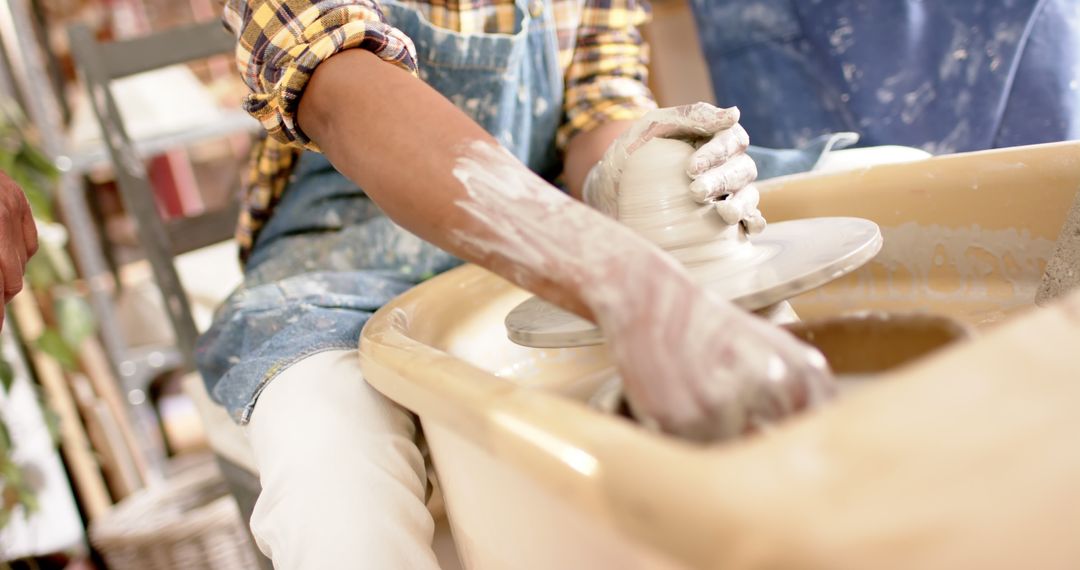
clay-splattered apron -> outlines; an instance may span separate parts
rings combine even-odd
[[[376,309],[424,279],[457,265],[457,259],[397,227],[352,183],[336,171],[322,155],[306,152],[301,158],[289,187],[257,239],[245,273],[245,282],[218,311],[211,329],[201,338],[197,350],[197,363],[213,399],[226,406],[235,420],[245,424],[263,387],[283,370],[300,359],[322,351],[356,348],[361,328]],[[537,173],[551,180],[560,170],[553,140],[562,114],[563,88],[552,9],[549,2],[516,0],[518,28],[513,34],[462,34],[432,26],[417,9],[384,0],[381,4],[391,24],[410,36],[416,47],[421,78],[468,114]]]
[[[718,103],[742,108],[742,123],[755,143],[772,147],[800,146],[819,134],[850,130],[862,134],[862,145],[898,144],[922,148],[938,154],[1080,138],[1080,11],[1076,0],[813,0],[691,0]]]

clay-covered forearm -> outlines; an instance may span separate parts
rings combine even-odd
[[[579,314],[590,316],[599,304],[600,292],[626,289],[627,279],[644,277],[649,271],[628,275],[628,258],[651,263],[656,273],[672,266],[664,254],[628,229],[572,199],[531,172],[455,106],[423,82],[361,50],[350,50],[331,57],[317,69],[299,105],[300,128],[321,148],[338,170],[362,187],[392,220],[424,239],[468,261],[477,263],[528,289]]]

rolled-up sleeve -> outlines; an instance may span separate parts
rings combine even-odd
[[[250,92],[244,100],[245,109],[261,122],[272,139],[291,146],[314,147],[297,126],[296,115],[301,95],[316,67],[323,61],[344,49],[356,48],[369,50],[382,59],[416,73],[415,48],[408,37],[388,24],[376,0],[227,0],[224,12],[225,26],[237,36],[236,63]]]
[[[645,0],[585,0],[573,55],[566,73],[566,85],[564,105],[565,119],[558,133],[557,142],[561,150],[574,135],[611,121],[635,119],[657,106],[647,85],[648,73],[648,49],[639,30],[652,17],[648,4]]]

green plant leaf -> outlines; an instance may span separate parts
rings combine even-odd
[[[60,441],[60,426],[61,420],[59,415],[53,410],[45,396],[44,389],[40,384],[32,383],[30,385],[34,392],[35,398],[42,412],[44,421],[52,442],[54,445],[58,445]]]
[[[37,187],[37,183],[31,172],[16,161],[4,172],[17,184],[23,189],[24,193],[38,193],[43,192]]]
[[[24,138],[17,159],[26,164],[36,172],[40,174],[50,183],[54,182],[59,178],[60,172],[46,155],[30,144]]]
[[[6,482],[10,483],[13,487],[18,487],[23,485],[25,480],[24,473],[20,466],[14,462],[7,458],[2,470],[0,470]]]
[[[44,419],[51,441],[54,446],[59,445],[60,439],[60,427],[61,419],[59,414],[46,404],[43,400],[39,399]]]
[[[30,171],[23,165],[17,162],[9,168],[4,170],[22,189],[27,199],[35,218],[47,221],[54,221],[51,192],[52,182],[43,179],[41,174]]]
[[[35,219],[51,223],[56,221],[51,198],[43,194],[27,194],[27,198],[31,208],[32,213]]]
[[[29,516],[37,512],[40,507],[39,501],[35,492],[29,485],[22,485],[17,490],[18,502],[24,507],[26,516]]]
[[[40,509],[40,505],[36,490],[28,477],[26,468],[7,459],[0,471],[3,481],[0,490],[0,528],[10,520],[11,513],[20,505],[24,510],[24,516],[29,517]]]
[[[14,370],[8,361],[0,355],[0,385],[2,385],[4,392],[10,392],[11,387],[14,380]]]
[[[50,159],[36,147],[30,124],[13,100],[0,101],[0,168],[10,176],[24,191],[36,218],[48,221],[53,221],[53,198],[60,173]]]
[[[79,347],[83,341],[94,334],[96,323],[91,309],[87,302],[80,297],[71,294],[57,297],[54,302],[54,308],[61,335],[69,347]]]
[[[26,268],[26,278],[30,285],[31,289],[39,291],[46,290],[59,282],[59,280],[47,256],[43,255],[36,255],[29,259]]]
[[[12,465],[9,460],[8,457],[12,448],[12,442],[6,420],[0,418],[0,457],[3,457],[3,461],[4,463],[2,471],[6,471],[8,466]],[[3,473],[4,477],[8,477],[8,473]]]
[[[10,172],[14,166],[16,158],[16,154],[12,152],[8,152],[8,144],[4,144],[3,137],[0,135],[0,170],[6,172]]]
[[[77,370],[77,359],[74,351],[66,342],[60,332],[53,328],[48,328],[35,342],[35,347],[39,350],[52,357],[68,371],[72,371]]]
[[[67,283],[73,281],[76,277],[76,271],[68,253],[64,246],[64,242],[53,239],[40,239],[39,256],[47,258],[52,269],[58,281]]]

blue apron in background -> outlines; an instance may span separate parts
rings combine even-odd
[[[755,145],[779,148],[798,147],[823,134],[844,131],[859,132],[862,145],[896,144],[916,147],[939,154],[1080,138],[1080,1],[1071,0],[691,0],[719,105],[739,105],[743,122]]]
[[[393,224],[363,192],[341,174],[320,153],[303,153],[288,187],[271,218],[259,234],[245,272],[245,283],[219,308],[211,329],[201,337],[195,356],[211,397],[228,408],[233,419],[245,424],[263,387],[285,368],[305,357],[327,350],[356,348],[361,328],[376,309],[424,279],[457,265],[460,261]],[[563,86],[551,2],[515,1],[519,28],[512,34],[462,34],[431,25],[417,9],[386,0],[380,3],[391,24],[413,39],[421,78],[481,125],[535,172],[551,180],[561,171],[553,140],[562,115]]]

